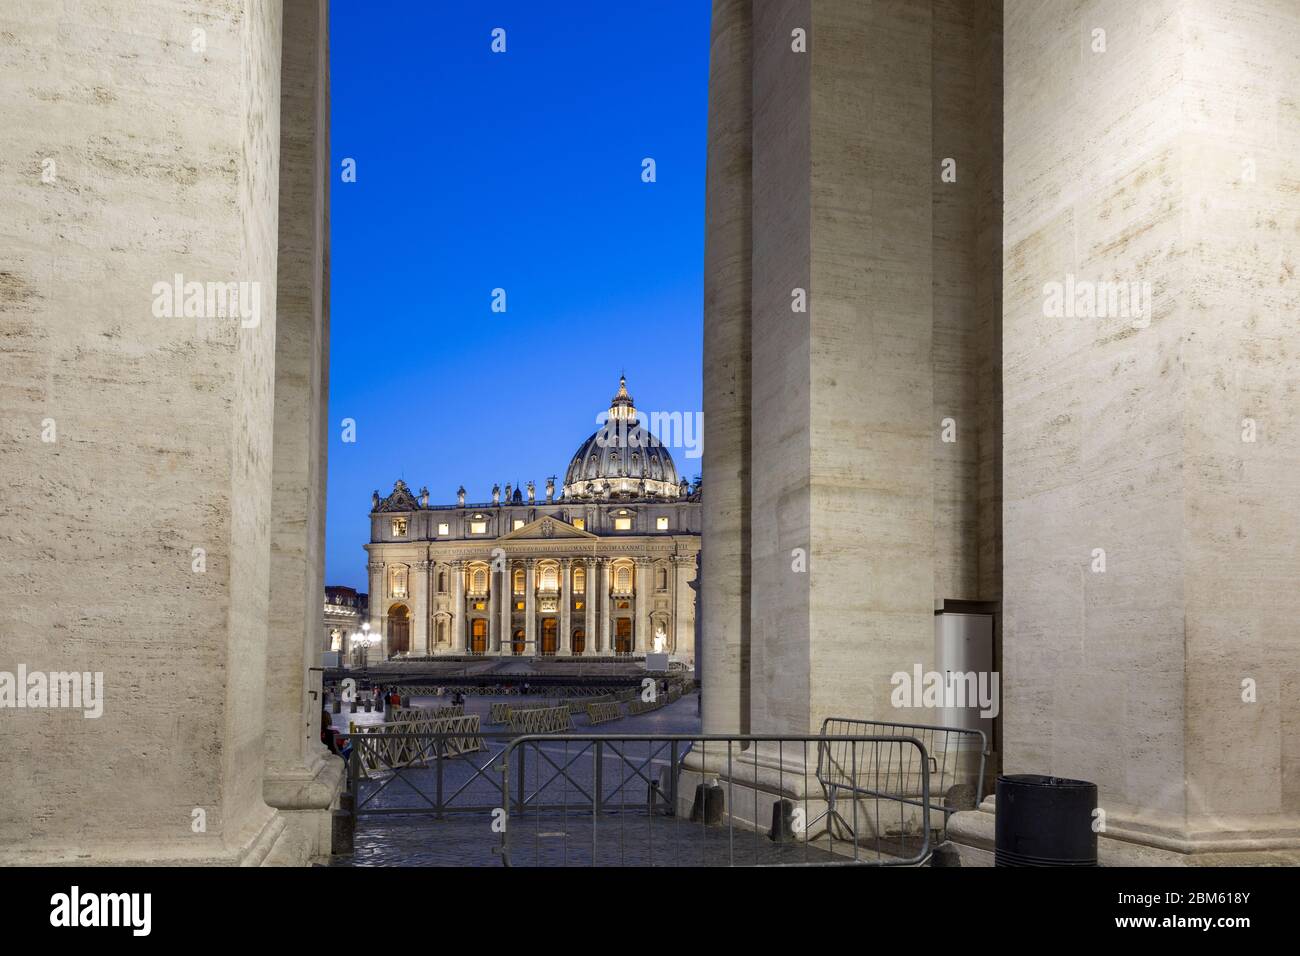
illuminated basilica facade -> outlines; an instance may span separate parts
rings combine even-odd
[[[554,478],[548,479],[541,499],[532,480],[521,488],[493,486],[490,503],[466,503],[463,486],[454,505],[430,505],[427,487],[416,495],[399,479],[388,496],[372,495],[369,582],[371,630],[380,633],[383,660],[468,655],[562,657],[637,656],[660,651],[691,667],[695,660],[696,580],[700,542],[700,489],[679,476],[669,451],[638,426],[635,406],[622,378],[605,423],[573,454],[558,495]]]

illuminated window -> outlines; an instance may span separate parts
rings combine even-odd
[[[470,521],[470,534],[481,535],[487,533],[487,521]]]
[[[480,594],[486,592],[487,588],[487,572],[485,568],[479,567],[473,570],[471,577],[471,592]]]
[[[542,568],[541,573],[541,588],[544,590],[558,590],[558,569],[552,565],[547,565]]]
[[[661,531],[669,529],[669,519],[665,516],[661,516],[656,519],[656,528]]]
[[[614,529],[617,531],[628,531],[632,530],[632,519],[629,517],[616,517],[614,520]]]
[[[615,589],[620,592],[626,592],[630,591],[632,586],[631,579],[631,568],[627,566],[621,566],[616,569],[615,585]]]
[[[573,521],[573,526],[580,530],[585,530],[585,518],[575,518]]]
[[[512,530],[517,530],[521,528],[525,525],[525,520],[517,518],[512,521]]]
[[[407,597],[407,569],[403,566],[394,566],[389,569],[390,597],[403,598]]]
[[[441,536],[449,535],[450,531],[449,524],[447,523],[439,523],[437,533]]]
[[[525,610],[526,606],[524,601],[519,601],[515,603],[515,610]]]
[[[404,517],[396,517],[392,519],[392,536],[403,537],[407,534],[408,519]]]
[[[583,601],[579,600],[580,601],[576,601],[574,606],[576,610],[583,610],[585,605]]]
[[[576,594],[581,594],[585,593],[585,582],[586,576],[585,569],[581,567],[576,567],[573,572],[573,589]]]
[[[521,594],[525,592],[525,572],[520,569],[514,572],[513,581],[513,589],[515,594]]]

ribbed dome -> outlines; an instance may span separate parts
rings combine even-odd
[[[647,497],[677,498],[680,493],[679,480],[673,459],[667,449],[638,424],[636,409],[626,387],[626,380],[621,377],[618,391],[612,400],[606,423],[583,443],[573,457],[567,469],[563,489],[564,498]]]

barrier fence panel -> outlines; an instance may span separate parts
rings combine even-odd
[[[464,813],[490,814],[503,803],[501,772],[496,763],[512,736],[504,733],[479,732],[477,715],[451,719],[465,722],[450,732],[422,732],[409,723],[360,729],[351,737],[352,751],[349,757],[349,789],[353,796],[354,814],[357,818],[395,814],[431,814],[440,818],[447,814]]]
[[[929,859],[931,845],[930,759],[924,744],[915,737],[891,734],[776,736],[734,735],[582,735],[522,736],[507,744],[500,758],[503,819],[499,833],[501,858],[506,865],[622,866],[809,865],[920,865]],[[848,829],[828,825],[814,831],[809,821],[823,820],[830,805]]]
[[[985,765],[988,749],[986,734],[976,729],[831,717],[822,721],[822,736],[829,738],[858,734],[914,738],[922,742],[927,757],[929,780],[929,809],[940,815],[936,822],[946,830],[948,817],[954,812],[977,808],[983,797]],[[914,804],[920,802],[919,771],[916,767],[889,768],[859,766],[853,780],[846,768],[847,758],[837,745],[828,742],[819,753],[818,779],[831,795],[825,819],[828,826],[846,826],[837,809],[837,797],[851,789],[855,778],[860,789],[884,772],[896,770],[902,777],[881,782],[893,792],[905,792],[907,801]]]
[[[510,713],[510,728],[512,733],[517,735],[534,734],[561,733],[572,729],[571,713],[567,705],[557,707],[514,710]]]

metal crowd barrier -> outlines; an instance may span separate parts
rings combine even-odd
[[[464,716],[464,705],[447,705],[427,708],[407,707],[392,707],[390,711],[391,722],[413,721],[433,719],[448,717]]]
[[[465,715],[421,720],[405,720],[401,722],[366,726],[350,724],[349,739],[353,747],[352,758],[356,763],[359,775],[370,777],[386,770],[427,766],[429,761],[484,750],[478,715]]]
[[[567,705],[545,708],[514,709],[510,713],[509,720],[512,733],[518,735],[560,733],[572,729],[572,721],[570,711]]]
[[[893,734],[823,735],[794,736],[722,735],[588,735],[524,736],[509,742],[501,756],[500,856],[505,865],[548,866],[714,866],[921,865],[931,853],[929,755],[920,739]],[[817,776],[827,747],[847,762],[844,778],[834,780],[840,809],[853,834],[846,838],[828,827],[815,834],[809,824],[826,804],[827,796]],[[871,787],[862,786],[861,768],[875,769]]]
[[[841,799],[873,794],[881,789],[914,806],[925,804],[926,809],[940,814],[945,834],[948,818],[952,813],[978,807],[983,797],[985,763],[988,751],[986,735],[978,729],[830,717],[823,721],[820,732],[827,742],[819,747],[816,777],[827,797],[827,808],[815,823],[825,819],[827,828],[837,827],[851,835],[854,830],[839,810]],[[914,739],[922,742],[927,764],[925,768],[910,766],[882,767],[875,763],[853,764],[852,758],[831,740],[851,734],[861,734]],[[929,779],[923,797],[921,786],[922,769]]]
[[[365,728],[352,739],[353,749],[349,757],[348,781],[354,818],[389,815],[430,814],[440,819],[450,814],[490,815],[502,802],[502,784],[498,760],[511,735],[486,731],[468,737],[462,733],[430,733],[413,731],[410,724],[403,724],[399,730],[388,728]],[[477,728],[477,715],[460,720],[474,719]],[[408,759],[415,753],[419,759]]]
[[[617,701],[605,701],[589,703],[586,708],[589,724],[594,725],[619,719],[623,716]]]

